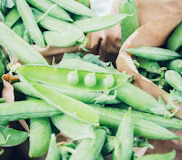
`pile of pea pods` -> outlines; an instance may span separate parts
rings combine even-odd
[[[97,55],[89,54],[84,55],[82,52],[72,54],[65,53],[62,59],[58,64],[53,62],[50,66],[42,55],[33,48],[30,44],[35,44],[41,47],[48,45],[56,47],[67,47],[85,43],[85,33],[102,30],[121,22],[125,29],[121,32],[126,33],[127,28],[127,15],[132,13],[110,15],[102,17],[98,17],[88,8],[89,4],[82,0],[78,2],[71,0],[19,0],[13,1],[9,0],[8,3],[2,5],[1,1],[0,43],[9,53],[10,64],[7,65],[8,61],[3,51],[0,58],[1,74],[7,73],[19,80],[10,81],[14,88],[15,98],[15,102],[3,103],[5,99],[1,99],[0,108],[0,159],[7,147],[16,147],[29,139],[29,147],[28,156],[31,158],[38,158],[46,155],[46,160],[102,160],[108,155],[112,155],[112,160],[156,160],[161,159],[170,160],[174,160],[176,155],[175,150],[165,154],[157,154],[138,157],[137,153],[134,151],[134,147],[142,148],[146,147],[153,149],[153,145],[149,143],[148,139],[155,140],[181,140],[181,138],[169,130],[182,130],[182,120],[173,117],[179,108],[172,101],[182,102],[181,95],[182,90],[181,71],[181,44],[182,32],[180,24],[170,36],[166,46],[169,49],[148,47],[124,49],[134,55],[133,59],[138,68],[140,73],[153,81],[167,91],[174,89],[168,96],[168,104],[164,103],[161,97],[157,100],[146,92],[132,84],[133,80],[132,76],[117,70],[110,63],[102,62]],[[8,126],[12,121],[25,120],[29,128],[30,132],[17,130]],[[11,54],[15,54],[24,64],[13,64]],[[125,39],[138,27],[134,22],[137,18],[135,15],[129,20],[135,25],[135,29],[125,35]],[[66,136],[69,140],[61,141],[55,138],[61,134]],[[121,13],[126,12],[121,7]],[[171,113],[172,109],[176,111]],[[135,7],[132,11],[136,11]]]

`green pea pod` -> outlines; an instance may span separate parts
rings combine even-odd
[[[94,109],[87,105],[79,101],[75,100],[60,93],[58,93],[48,88],[47,88],[40,84],[34,81],[33,81],[27,77],[23,77],[20,73],[21,71],[19,72],[18,70],[19,77],[21,81],[26,84],[28,88],[40,96],[41,98],[54,107],[55,107],[64,112],[64,113],[88,123],[95,125],[98,125],[98,120],[99,118],[96,111]]]
[[[55,115],[59,115],[63,113],[59,110],[51,106],[42,100],[38,100],[34,99],[35,100],[27,100],[15,102],[10,103],[6,103],[0,104],[0,122],[13,121],[24,119],[38,118],[45,117],[50,117]]]
[[[97,159],[104,144],[104,143],[106,136],[106,131],[105,129],[97,128],[99,129],[95,129],[94,134],[95,134],[95,138],[91,139],[86,139],[81,141],[76,148],[75,152],[71,155],[70,160],[79,160],[83,159],[88,160],[93,160]]]
[[[179,139],[180,139],[180,137],[171,132],[165,128],[159,125],[149,121],[142,119],[134,117],[133,116],[134,129],[134,133],[137,137],[138,136],[150,139],[162,140]],[[106,126],[110,128],[117,129],[120,123],[123,116],[121,115],[118,119],[118,116],[116,115],[110,110],[106,108],[102,108],[94,107],[97,112],[98,112],[99,116],[99,120],[100,124]]]
[[[133,122],[131,113],[131,109],[130,107],[127,113],[126,113],[122,119],[117,131],[116,136],[115,148],[113,153],[112,155],[112,159],[115,160],[130,160],[132,155],[133,141],[134,135]]]
[[[150,154],[143,157],[138,160],[175,160],[176,155],[176,151],[174,149],[173,151],[165,154]]]
[[[75,21],[73,24],[77,26],[79,28],[85,33],[92,32],[101,31],[99,30],[104,30],[113,26],[119,23],[125,18],[129,15],[125,14],[114,14],[112,15],[102,16],[86,19]]]
[[[69,116],[65,115],[58,115],[56,116],[51,117],[51,119],[53,123],[62,133],[66,135],[70,138],[74,140],[79,140],[89,138],[93,138],[94,136],[93,130],[92,126],[82,122],[83,121],[77,120]]]
[[[13,27],[12,30],[21,37],[23,38],[24,36],[25,29],[24,25],[22,21],[18,21]]]
[[[15,23],[20,19],[20,15],[16,7],[14,6],[9,12],[6,16],[5,19],[4,24],[8,26],[10,28],[12,28]]]
[[[174,51],[172,51],[168,49],[159,48],[155,47],[147,47],[143,46],[145,47],[132,48],[128,48],[124,49],[126,51],[138,57],[143,58],[150,60],[157,61],[165,61],[177,59],[177,58],[181,57],[181,55]]]
[[[168,84],[174,88],[175,89],[181,92],[182,92],[182,79],[181,75],[177,72],[173,70],[167,70],[165,74],[165,78]]]
[[[79,83],[75,85],[70,85],[70,84],[66,79],[68,78],[68,74],[75,70],[70,69],[62,68],[54,66],[46,66],[36,65],[38,66],[31,65],[27,65],[25,66],[21,66],[16,70],[26,78],[33,80],[40,83],[48,84],[58,86],[62,86],[87,90],[98,91],[113,90],[117,88],[129,78],[129,75],[128,75],[124,73],[113,73],[112,75],[114,78],[114,83],[112,87],[106,88],[103,82],[103,79],[108,75],[110,75],[110,73],[106,73],[98,72],[95,73],[96,79],[96,85],[92,87],[90,87],[84,84],[84,79],[86,76],[87,75],[92,73],[92,72],[81,70],[77,70],[78,75],[79,79]]]
[[[0,144],[1,147],[9,147],[16,146],[24,142],[28,137],[28,132],[19,131],[11,128],[3,127],[5,126],[0,126],[0,133],[5,137],[6,141],[6,143],[2,144]]]
[[[27,29],[31,37],[35,43],[41,47],[45,47],[45,44],[44,39],[40,30],[32,13],[31,9],[27,3],[26,0],[16,0],[16,3],[18,11],[22,19],[26,29]]]
[[[114,136],[107,136],[103,147],[101,153],[105,156],[109,154],[113,151],[115,147],[115,143],[116,139]]]
[[[55,4],[48,0],[27,0],[27,1],[29,4],[43,12],[45,12],[55,5]],[[56,18],[70,22],[74,22],[73,21],[69,15],[65,10],[58,6],[56,6],[47,14],[49,15]]]
[[[67,47],[74,46],[79,39],[82,35],[81,36],[78,32],[77,36],[75,33],[74,37],[71,33],[70,35],[70,32],[61,32],[63,33],[58,32],[46,31],[42,33],[44,34],[43,35],[45,39],[47,45],[54,47],[58,47],[62,48]]]
[[[142,111],[156,114],[161,115],[171,116],[170,112],[165,109],[165,106],[156,101],[156,99],[146,92],[139,88],[128,82],[124,82],[118,89],[117,87],[117,98],[122,101],[135,108]]]
[[[27,43],[20,37],[15,33],[8,27],[2,23],[0,21],[0,45],[1,45],[10,51],[14,54],[15,54],[17,58],[18,58],[26,64],[48,64],[46,60],[45,60],[41,54],[34,49],[33,50],[32,46]]]
[[[94,12],[90,11],[92,10],[82,4],[76,1],[72,1],[58,0],[50,0],[53,2],[57,4],[62,8],[70,12],[75,14],[88,16],[90,17],[94,17],[96,16]]]
[[[51,127],[50,122],[48,118],[38,118],[34,119],[31,119],[30,122],[30,139],[29,156],[32,157],[39,157],[44,155],[48,150],[49,145],[51,137]]]
[[[120,14],[130,14],[131,16],[126,17],[122,22],[121,20],[122,36],[122,43],[124,43],[127,38],[137,29],[139,25],[138,22],[138,18],[137,14],[136,5],[134,0],[120,0],[119,10]]]
[[[59,150],[56,143],[56,139],[55,134],[52,134],[51,137],[49,148],[48,153],[46,159],[47,160],[60,160],[61,156],[59,152]]]
[[[180,74],[182,75],[182,60],[181,59],[178,59],[174,60],[168,63],[170,64],[167,65],[168,69],[173,70],[174,70]]]
[[[169,48],[171,50],[175,51],[179,49],[179,48],[182,44],[182,23],[180,23],[170,36],[167,42],[167,48]]]

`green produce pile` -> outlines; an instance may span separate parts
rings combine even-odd
[[[33,158],[40,157],[46,154],[46,160],[103,160],[105,156],[112,154],[112,160],[157,160],[161,159],[170,160],[174,160],[176,154],[175,150],[169,153],[149,155],[139,158],[133,148],[136,147],[142,148],[147,147],[153,150],[154,146],[148,142],[148,139],[157,140],[181,140],[181,138],[169,130],[182,130],[182,120],[173,117],[179,108],[174,102],[182,103],[182,69],[181,54],[182,36],[181,23],[171,35],[167,43],[167,49],[162,48],[148,47],[130,48],[125,50],[134,55],[133,60],[138,68],[140,73],[153,81],[167,91],[174,90],[169,94],[167,105],[160,96],[157,100],[146,92],[132,84],[133,80],[132,76],[117,70],[109,63],[103,62],[96,55],[79,52],[72,54],[65,53],[61,61],[57,64],[53,63],[49,65],[42,55],[32,48],[31,44],[35,44],[41,47],[45,47],[47,45],[57,47],[67,47],[75,45],[85,44],[85,34],[87,33],[106,29],[120,22],[124,27],[122,32],[127,32],[124,37],[123,43],[128,37],[138,27],[137,23],[132,30],[127,30],[129,24],[133,23],[137,18],[136,13],[136,9],[133,2],[121,9],[121,12],[129,12],[124,14],[118,14],[99,17],[94,14],[88,7],[90,3],[79,2],[71,0],[17,0],[13,1],[9,0],[9,3],[1,4],[0,43],[8,52],[10,57],[11,64],[7,65],[7,58],[3,52],[1,52],[0,63],[1,76],[6,72],[5,67],[10,71],[8,72],[19,79],[11,82],[15,90],[15,102],[4,103],[5,99],[0,99],[0,148],[1,146],[0,156],[4,151],[4,147],[13,147],[21,144],[29,138],[29,157]],[[30,132],[21,131],[8,127],[8,123],[18,120],[25,120],[30,129]],[[56,142],[56,137],[60,132],[68,137],[70,141]],[[12,65],[12,54],[14,54],[25,64],[21,65]],[[126,8],[130,5],[134,7],[129,11]],[[133,13],[133,16],[128,19],[127,14]],[[125,17],[129,20],[122,21]]]

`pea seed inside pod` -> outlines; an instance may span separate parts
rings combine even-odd
[[[114,77],[111,75],[106,75],[106,76],[103,81],[105,87],[108,88],[112,87],[114,84]]]
[[[84,79],[85,85],[89,87],[92,87],[96,85],[96,78],[95,73],[89,73],[91,74],[87,74]]]
[[[74,85],[78,84],[79,81],[79,77],[77,71],[71,71],[73,72],[69,72],[67,78],[69,84]]]

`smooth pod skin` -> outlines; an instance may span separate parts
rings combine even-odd
[[[171,132],[165,128],[152,122],[145,120],[134,117],[133,116],[134,130],[134,134],[137,136],[139,136],[151,139],[161,140],[180,139],[180,137]],[[106,126],[110,128],[117,129],[121,121],[121,117],[119,118],[116,116],[110,114],[110,110],[108,110],[106,109],[101,111],[96,109],[99,115],[99,120],[100,124]]]
[[[174,31],[169,38],[167,42],[167,48],[169,48],[171,50],[175,51],[179,49],[179,48],[182,44],[182,23],[180,23]]]
[[[129,48],[123,49],[126,51],[138,57],[143,58],[150,60],[159,61],[165,61],[177,59],[177,58],[181,57],[181,55],[174,51],[172,51],[168,49],[159,48],[155,47],[148,47],[144,46],[144,47],[133,48]]]
[[[22,21],[18,21],[13,27],[12,30],[21,37],[23,38],[24,36],[25,29],[24,25]]]
[[[121,21],[122,38],[122,45],[128,37],[137,29],[139,25],[138,22],[138,18],[137,14],[136,5],[134,0],[121,0],[120,2],[119,9],[119,13],[122,14],[127,14],[131,15],[125,18],[125,19]]]
[[[27,29],[32,39],[35,43],[36,44],[43,48],[44,46],[45,48],[45,44],[43,36],[40,30],[32,13],[31,9],[27,3],[26,0],[16,0],[16,5],[19,13],[22,19],[26,29]]]
[[[92,32],[101,31],[99,30],[104,30],[113,26],[114,26],[119,23],[125,18],[128,16],[125,14],[114,14],[112,15],[102,16],[91,18],[86,19],[78,20],[73,23],[75,25],[79,28],[85,33]]]
[[[13,31],[11,29],[1,22],[0,23],[0,45],[1,45],[16,55],[17,59],[18,58],[26,64],[43,64],[47,65],[48,64],[46,60],[45,60],[41,54],[34,49],[33,50],[32,46],[27,43]]]
[[[56,138],[55,134],[51,134],[51,138],[48,151],[46,158],[46,160],[60,160],[61,156],[58,148],[56,142]]]
[[[126,113],[122,119],[117,131],[116,136],[115,143],[115,147],[114,151],[112,155],[112,160],[130,160],[132,155],[133,144],[134,132],[132,118],[131,112],[131,108],[130,107],[127,113]]]
[[[69,116],[65,115],[59,115],[51,117],[51,119],[54,125],[64,134],[70,138],[74,140],[80,140],[88,138],[93,138],[94,136],[93,130],[91,125],[84,123],[83,122],[79,120],[75,120],[75,119]]]
[[[29,155],[31,157],[39,157],[44,155],[48,150],[51,137],[51,131],[52,133],[50,122],[48,118],[35,118],[30,120],[30,137],[29,142],[30,140]]]
[[[176,155],[176,151],[174,149],[173,151],[165,154],[150,154],[143,157],[138,160],[175,160]]]
[[[74,153],[71,156],[69,160],[83,160],[81,159],[89,160],[93,160],[97,159],[102,148],[104,144],[104,142],[106,138],[106,131],[105,129],[97,128],[99,129],[95,129],[94,134],[95,134],[95,138],[91,139],[92,138],[85,139],[80,142],[76,148]]]
[[[175,89],[181,92],[182,92],[182,79],[181,75],[177,72],[173,70],[167,70],[165,74],[165,78],[168,84],[174,88]]]
[[[50,0],[53,2],[57,4],[62,8],[70,12],[75,14],[88,16],[90,17],[94,17],[96,16],[94,12],[92,12],[92,10],[80,3],[76,1],[72,1],[58,0]]]
[[[56,18],[70,22],[74,22],[73,21],[69,15],[65,10],[58,6],[56,6],[47,14],[49,15]],[[55,4],[48,0],[27,0],[28,3],[38,9],[43,12],[45,12],[49,9],[54,5],[55,5]]]
[[[163,106],[156,101],[156,99],[146,92],[139,88],[128,82],[124,82],[118,89],[117,87],[117,98],[122,101],[135,108],[142,111],[156,114],[163,115],[170,115],[170,112],[166,110]]]
[[[181,59],[178,59],[174,60],[168,63],[170,64],[167,65],[168,69],[173,70],[174,70],[180,74],[182,75],[182,60]]]
[[[4,24],[8,26],[9,28],[13,28],[11,27],[20,19],[20,15],[16,7],[14,6],[8,13],[5,18]]]
[[[1,147],[9,147],[16,146],[24,142],[28,137],[28,132],[19,131],[11,128],[3,127],[5,126],[0,126],[0,133],[5,137],[6,141],[6,143],[2,144],[0,144]]]

